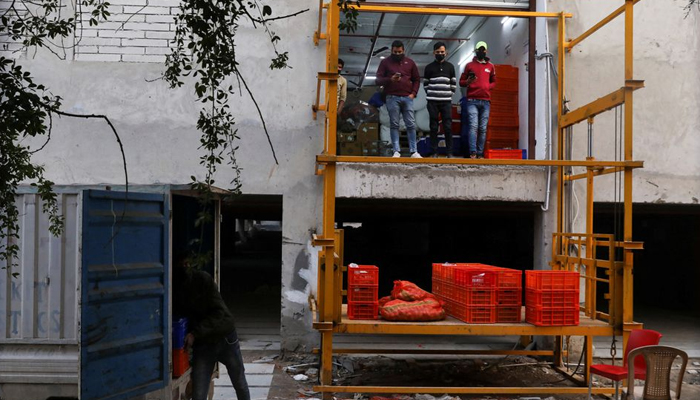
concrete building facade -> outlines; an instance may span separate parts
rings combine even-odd
[[[244,94],[232,97],[240,138],[237,160],[242,169],[243,193],[282,197],[281,331],[284,349],[307,349],[316,344],[307,297],[316,291],[317,249],[311,246],[311,234],[320,230],[322,178],[314,174],[315,156],[323,150],[322,117],[315,121],[310,110],[316,94],[316,73],[324,68],[325,47],[315,47],[312,40],[317,22],[317,4],[306,0],[290,0],[273,4],[275,14],[284,15],[311,8],[299,16],[274,22],[274,29],[282,39],[280,46],[289,53],[289,70],[269,71],[268,64],[274,54],[266,34],[244,23],[237,33],[240,66],[262,110],[280,164],[275,164],[253,102]],[[173,29],[172,16],[178,8],[171,0],[122,0],[113,0],[114,18],[95,29],[84,27],[79,45],[62,60],[46,52],[18,56],[37,79],[63,98],[65,112],[109,115],[124,143],[131,184],[180,184],[190,182],[190,175],[202,176],[204,172],[199,163],[199,133],[195,127],[198,111],[190,86],[172,90],[158,78],[164,69],[162,64]],[[681,0],[646,1],[635,6],[635,76],[646,81],[646,87],[635,95],[635,159],[645,160],[645,168],[635,174],[634,202],[696,206],[700,198],[700,79],[700,12],[693,10],[686,16]],[[467,204],[488,202],[527,204],[533,207],[533,268],[545,268],[552,250],[548,247],[554,227],[553,201],[547,212],[537,206],[546,202],[546,168],[385,165],[352,165],[339,166],[337,197],[362,200],[458,201]],[[34,159],[46,166],[46,177],[61,185],[111,185],[123,183],[121,157],[108,126],[100,120],[54,119],[51,142]],[[567,54],[567,94],[572,110],[618,88],[623,80],[623,23],[621,18]],[[575,15],[567,24],[567,38],[576,37],[620,5],[616,2],[540,0],[537,7],[551,11],[565,10]],[[606,116],[595,122],[595,157],[613,159],[615,118]],[[546,101],[543,89],[538,88],[537,122],[538,142],[543,142]],[[596,185],[596,201],[613,202],[613,178]],[[580,125],[574,155],[585,158],[585,127]],[[539,22],[537,50],[544,53],[546,21]],[[221,169],[216,178],[222,188],[234,177],[232,170]],[[550,48],[555,52],[556,27],[548,25]],[[544,61],[536,66],[539,78],[544,76]],[[545,157],[538,143],[537,158]],[[690,262],[697,270],[700,258]],[[126,16],[138,11],[127,23]],[[553,181],[550,196],[557,190]]]

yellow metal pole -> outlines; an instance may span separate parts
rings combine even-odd
[[[632,273],[633,263],[633,252],[625,247],[623,251],[624,257],[624,279],[622,319],[624,324],[633,322],[633,277]],[[634,79],[633,61],[634,47],[633,49],[634,0],[625,0],[625,77],[626,83]],[[633,240],[632,230],[633,202],[633,170],[625,168],[624,177],[624,241],[628,242]],[[633,154],[633,90],[628,87],[625,94],[624,119],[624,160],[632,160]],[[626,346],[629,333],[625,332],[624,337],[624,342]]]
[[[564,57],[565,51],[564,47],[565,35],[565,18],[563,13],[559,15],[558,26],[558,69],[559,73],[558,78],[558,132],[557,155],[557,160],[564,160],[564,130],[562,126],[562,119],[565,93],[564,89],[565,63]],[[560,167],[557,172],[558,176],[557,193],[557,232],[562,234],[563,230],[563,217],[565,203],[564,194],[564,169]],[[563,250],[560,247],[559,254]]]
[[[415,14],[428,15],[474,16],[495,17],[506,17],[525,18],[532,17],[559,18],[561,14],[566,18],[570,18],[574,15],[570,13],[540,12],[507,10],[493,10],[471,9],[459,8],[437,7],[423,7],[395,6],[363,3],[360,7],[356,7],[358,11],[362,12],[383,13]]]
[[[594,196],[594,180],[593,167],[587,168],[587,190],[586,213],[586,258],[595,260],[593,233],[593,218]],[[585,304],[586,314],[591,317],[595,318],[596,307],[595,303],[596,275],[596,269],[595,265],[588,265],[586,268],[586,281]],[[587,160],[593,160],[593,157],[587,157]],[[568,184],[575,184],[575,181]]]

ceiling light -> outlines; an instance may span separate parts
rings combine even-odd
[[[384,59],[387,57],[385,56],[380,56],[380,59]]]
[[[376,78],[376,76],[365,76],[365,80],[375,80]]]

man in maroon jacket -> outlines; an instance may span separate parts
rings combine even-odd
[[[481,41],[476,44],[475,51],[476,55],[472,61],[466,65],[465,69],[460,78],[459,82],[461,87],[467,87],[467,112],[469,116],[469,134],[468,141],[470,158],[483,158],[486,133],[489,117],[490,109],[491,91],[495,86],[496,79],[495,74],[495,68],[486,55],[487,51],[487,46],[486,42]]]
[[[384,88],[386,96],[386,105],[390,120],[390,132],[394,152],[392,157],[400,157],[399,132],[399,119],[402,114],[406,126],[409,144],[409,149],[412,158],[422,158],[417,151],[416,130],[413,101],[418,92],[420,83],[420,76],[415,62],[404,55],[404,46],[401,41],[397,40],[392,43],[392,56],[381,61],[376,76],[376,83]]]

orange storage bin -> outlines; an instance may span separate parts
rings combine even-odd
[[[554,271],[530,270],[526,272],[526,289],[541,290],[578,290],[580,276],[578,272],[572,271]]]
[[[177,378],[178,377],[183,375],[189,368],[189,354],[187,350],[183,349],[172,349],[173,377]]]
[[[347,291],[347,298],[348,302],[378,302],[378,285],[349,285]]]
[[[484,155],[486,159],[523,159],[523,150],[519,149],[487,149]]]
[[[445,309],[448,314],[464,322],[471,323],[495,323],[496,319],[496,306],[469,306],[450,301],[446,301],[445,305]]]
[[[526,305],[532,307],[555,308],[567,308],[578,307],[579,303],[579,290],[536,290],[528,289],[526,292]]]
[[[521,306],[502,306],[498,305],[500,306],[496,306],[496,323],[517,323],[521,322]]]
[[[378,303],[359,303],[349,302],[347,308],[348,318],[352,320],[375,320],[379,318]]]
[[[348,276],[348,285],[378,285],[378,269],[376,266],[368,265],[359,265],[351,264],[348,268],[347,274]]]
[[[499,288],[496,292],[496,305],[501,306],[522,306],[522,289],[507,289]]]
[[[538,326],[564,326],[579,325],[579,307],[559,308],[526,307],[526,322]]]

